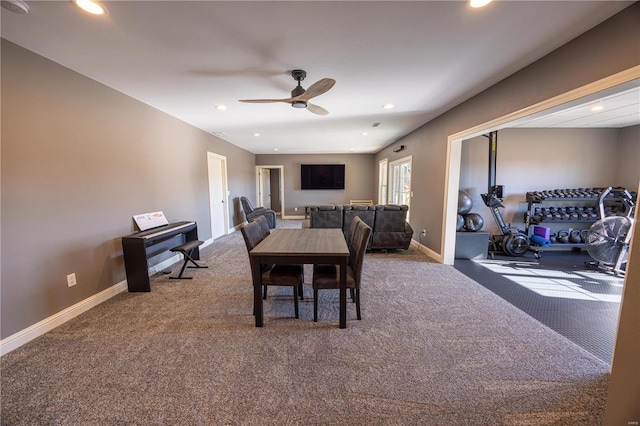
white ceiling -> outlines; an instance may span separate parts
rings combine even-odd
[[[636,86],[629,89],[622,89],[613,94],[604,94],[596,96],[595,99],[584,99],[574,105],[569,106],[558,111],[546,113],[539,117],[533,117],[524,120],[523,124],[514,124],[513,127],[573,128],[620,128],[640,124],[640,82],[634,81],[631,85]]]
[[[109,15],[93,18],[66,1],[27,1],[29,13],[21,16],[0,8],[2,37],[256,154],[277,153],[373,153],[555,49],[633,3],[617,1],[498,1],[481,10],[470,9],[464,1],[153,1],[105,1]],[[324,77],[337,79],[334,88],[311,101],[331,112],[325,117],[281,103],[265,104],[239,103],[240,98],[287,98],[296,84],[289,73],[298,67],[308,72],[303,88]],[[637,92],[627,101],[624,94],[615,99],[624,115],[640,121]],[[535,126],[585,125],[580,119],[557,115],[537,122]],[[597,126],[626,126],[627,121],[606,119]],[[227,105],[227,111],[216,111],[215,105]],[[392,102],[396,107],[386,111],[382,106]]]

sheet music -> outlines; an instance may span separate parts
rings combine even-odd
[[[140,231],[143,231],[160,226],[167,225],[168,223],[167,219],[162,211],[155,212],[147,213],[144,214],[134,215],[133,218]]]

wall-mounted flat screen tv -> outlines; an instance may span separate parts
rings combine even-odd
[[[333,164],[327,165],[313,164],[303,165],[301,167],[301,189],[345,189],[345,164]]]

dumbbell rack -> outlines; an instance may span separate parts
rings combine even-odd
[[[530,237],[533,233],[533,225],[558,225],[567,224],[572,229],[584,230],[589,228],[591,224],[600,219],[598,204],[598,196],[605,188],[579,188],[575,189],[561,189],[527,192],[526,197],[528,209],[525,215],[525,231]],[[556,242],[547,247],[539,246],[532,244],[531,249],[539,258],[539,251],[563,249],[581,250],[585,248],[585,242],[574,243],[570,242]],[[586,228],[577,229],[578,224],[589,224]],[[616,201],[615,196],[607,197],[606,201]]]

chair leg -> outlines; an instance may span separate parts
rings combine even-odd
[[[317,322],[318,318],[318,290],[316,289],[314,289],[314,322]]]
[[[298,288],[298,292],[299,294],[300,300],[304,300],[304,297],[303,292],[304,294],[303,287],[303,281],[300,281]]]
[[[299,314],[298,295],[298,286],[293,286],[294,300],[295,319],[299,318]]]
[[[264,285],[263,294],[263,299],[266,299],[267,297],[267,287],[268,286]]]
[[[355,289],[351,288],[350,291],[351,298],[354,303],[356,302]]]
[[[208,266],[200,265],[190,256],[194,253],[195,248],[188,251],[180,251],[184,258],[184,262],[180,271],[177,277],[170,277],[170,279],[182,279],[189,280],[193,277],[183,277],[184,272],[189,262],[193,263],[196,266],[188,266],[190,268],[208,268]]]
[[[183,277],[183,274],[187,266],[188,261],[189,260],[185,258],[181,269],[177,277],[168,277],[171,279],[192,279],[192,277]]]
[[[359,289],[355,289],[355,299],[357,315],[357,319],[360,320],[361,320],[361,316],[360,299],[360,291]]]

